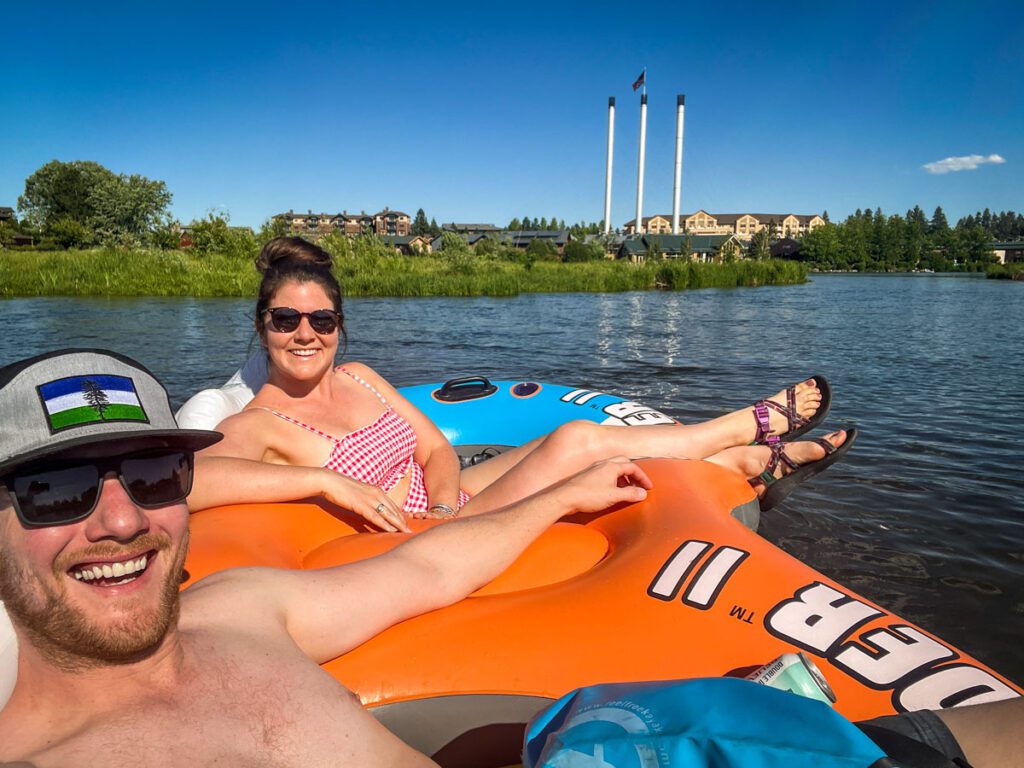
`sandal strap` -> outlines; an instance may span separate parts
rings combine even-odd
[[[770,456],[765,468],[758,476],[749,479],[749,483],[753,486],[763,485],[768,488],[780,478],[775,477],[774,473],[777,468],[781,458],[784,457],[784,446],[780,441],[770,445]],[[788,456],[783,459],[788,462]]]
[[[757,476],[748,481],[754,488],[762,484],[767,488],[782,478],[774,474],[780,463],[784,464],[791,472],[797,470],[801,465],[792,460],[785,451],[786,444],[776,438],[776,442],[769,445],[771,453],[764,470]],[[817,437],[814,442],[826,442]],[[790,473],[784,472],[783,477]]]
[[[773,445],[779,442],[780,436],[771,433],[769,409],[774,410],[787,418],[787,428],[784,432],[789,432],[802,427],[810,421],[802,417],[797,413],[795,386],[786,388],[787,405],[783,405],[767,399],[760,400],[754,403],[753,409],[756,426],[756,433],[752,444]]]
[[[754,416],[756,424],[756,431],[753,443],[759,444],[773,436],[770,433],[770,417],[768,405],[769,401],[763,400],[759,400],[754,405]]]
[[[791,431],[807,424],[809,420],[800,416],[796,409],[795,390],[792,386],[786,389],[787,395],[787,406],[782,405],[771,400],[766,400],[762,401],[769,407],[783,415],[787,418],[788,426],[786,431]]]
[[[824,449],[828,456],[837,450],[837,447],[827,440],[823,438],[809,438],[810,441],[816,443]]]

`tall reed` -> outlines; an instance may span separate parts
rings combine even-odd
[[[679,261],[649,261],[640,265],[619,261],[596,261],[565,264],[553,261],[522,262],[479,256],[471,252],[406,257],[392,254],[388,248],[338,248],[335,270],[348,296],[511,296],[526,292],[613,292],[658,289],[675,290],[802,283],[806,280],[806,268],[794,262],[777,261],[701,264]],[[105,249],[57,252],[0,251],[0,296],[254,296],[260,279],[250,260],[216,253],[203,254],[189,251],[127,250]]]

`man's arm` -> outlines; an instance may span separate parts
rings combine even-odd
[[[652,483],[642,469],[624,457],[603,461],[526,499],[493,512],[439,524],[380,556],[356,563],[317,571],[288,571],[269,569],[247,569],[215,575],[188,591],[205,590],[203,585],[232,580],[230,604],[223,607],[230,613],[255,609],[278,616],[297,645],[319,664],[336,657],[403,620],[454,603],[500,575],[551,523],[568,514],[597,512],[618,504],[643,500]]]

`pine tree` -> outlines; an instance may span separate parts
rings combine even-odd
[[[432,217],[429,226],[429,233],[431,237],[436,237],[440,236],[442,231],[440,227],[436,224],[436,219]]]
[[[822,216],[823,221],[826,223],[830,223],[830,220],[829,215],[827,210],[824,210]]]
[[[948,222],[945,214],[940,206],[937,206],[934,212],[929,227],[929,233],[941,232],[945,232],[949,230]]]
[[[919,225],[923,228],[927,228],[928,221],[924,212],[919,205],[915,205],[915,207],[907,213],[907,218],[908,222]]]
[[[522,224],[518,218],[513,218],[509,223],[507,229],[511,231],[520,231],[522,228]]]
[[[760,229],[755,233],[750,242],[748,249],[749,258],[756,260],[764,260],[770,258],[770,242],[769,227]]]
[[[427,220],[423,209],[419,208],[416,213],[415,217],[410,230],[411,234],[415,236],[419,236],[428,235],[430,230],[430,226]]]
[[[109,400],[104,392],[95,381],[86,378],[81,385],[85,401],[97,412],[101,420],[105,420],[105,413],[110,404]]]

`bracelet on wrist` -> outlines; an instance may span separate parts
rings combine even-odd
[[[429,512],[430,514],[440,518],[455,518],[459,512],[447,504],[439,503],[429,506]]]

